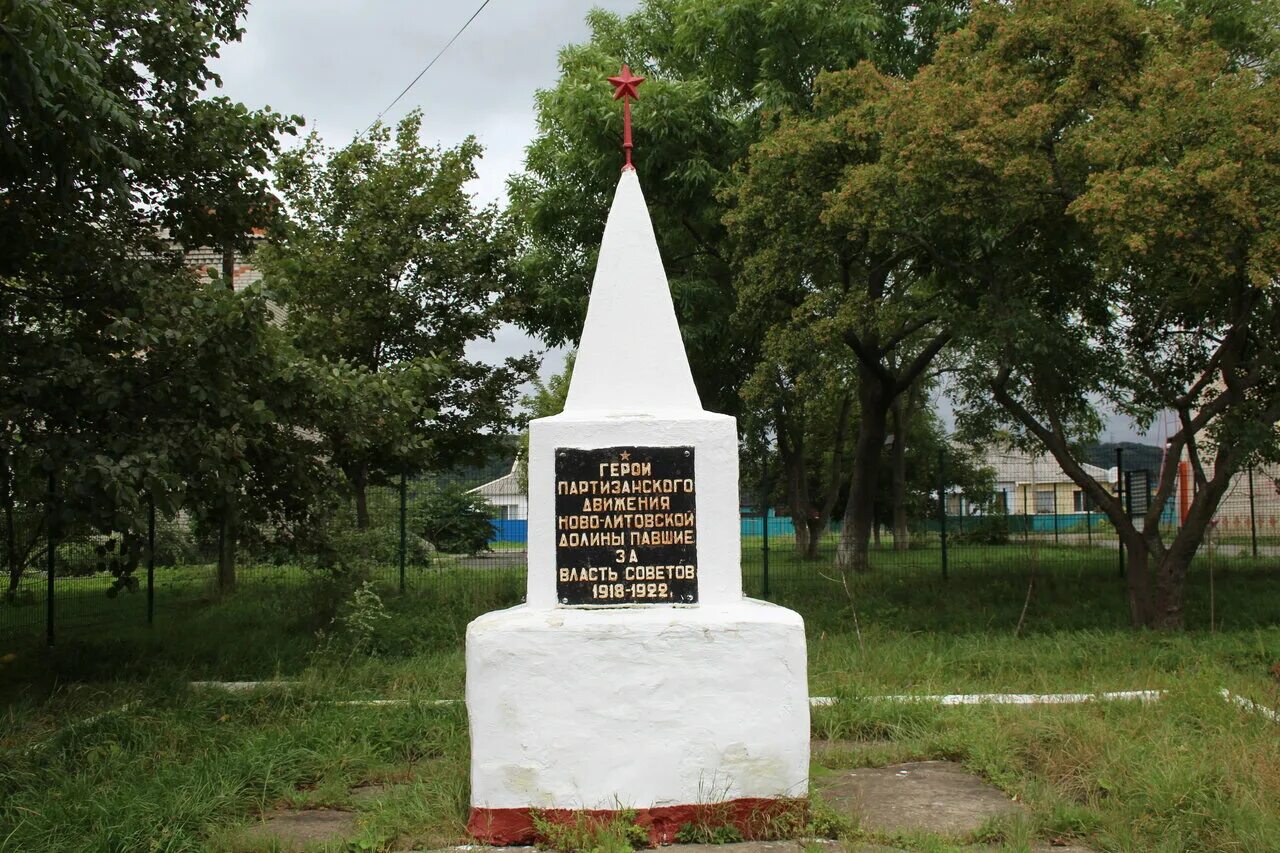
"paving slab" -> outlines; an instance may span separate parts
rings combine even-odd
[[[712,845],[678,843],[658,848],[663,851],[696,851],[696,853],[707,853],[712,850],[727,853],[796,853],[807,848],[840,853],[848,848],[837,841],[826,839],[816,839],[805,842],[793,840],[767,841],[754,841]]]
[[[344,841],[356,833],[356,815],[351,812],[329,809],[278,810],[264,815],[261,822],[245,829],[237,837],[238,844],[255,846],[259,845],[274,851],[299,851],[310,845]]]
[[[824,798],[836,808],[855,817],[863,830],[888,833],[923,832],[949,836],[962,836],[978,830],[991,818],[1021,810],[1020,806],[1001,791],[956,763],[945,761],[923,761],[837,772],[820,780],[816,785]]]

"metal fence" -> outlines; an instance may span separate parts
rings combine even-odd
[[[240,590],[291,590],[340,572],[355,572],[389,593],[429,590],[469,611],[514,604],[523,598],[527,566],[528,502],[517,472],[484,482],[453,476],[393,478],[367,488],[367,522],[358,524],[353,500],[339,510],[320,541],[301,541],[264,529],[246,530],[238,550],[235,585]],[[227,591],[219,587],[216,537],[185,512],[169,517],[152,512],[144,530],[107,536],[81,531],[48,531],[55,494],[46,501],[18,508],[24,517],[5,528],[23,541],[5,541],[5,554],[19,554],[23,564],[19,579],[0,602],[0,637],[54,642],[70,633],[150,624],[214,602]],[[942,480],[912,516],[906,536],[895,537],[886,525],[877,525],[868,557],[871,572],[878,575],[981,579],[1037,571],[1123,574],[1124,555],[1114,528],[1053,465],[1010,454],[998,465],[997,501],[976,502]],[[841,524],[833,521],[808,556],[797,549],[793,521],[773,508],[744,507],[741,522],[743,582],[748,595],[769,598],[839,582],[835,566]],[[1280,562],[1280,492],[1276,487],[1278,471],[1245,471],[1235,478],[1212,532],[1211,548],[1221,557]],[[1134,490],[1147,479],[1117,466],[1113,487]],[[1167,524],[1177,526],[1177,501],[1173,501]]]

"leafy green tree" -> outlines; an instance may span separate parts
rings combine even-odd
[[[849,437],[856,428],[856,410],[848,365],[840,364],[841,350],[812,335],[795,334],[777,325],[769,329],[761,348],[761,360],[743,387],[742,398],[748,409],[747,424],[758,423],[773,433],[783,498],[794,524],[796,553],[804,559],[816,559],[822,534],[826,532],[840,497],[848,493]]]
[[[203,508],[225,504],[227,491],[197,494],[187,475],[227,482],[226,470],[251,464],[247,447],[258,447],[262,478],[279,466],[308,468],[291,428],[259,431],[250,416],[255,406],[274,407],[273,373],[255,364],[221,364],[216,354],[278,352],[258,317],[258,301],[214,298],[156,238],[162,228],[189,244],[233,242],[273,210],[259,173],[276,149],[278,134],[291,132],[298,120],[205,96],[217,79],[207,65],[221,43],[239,38],[244,0],[121,2],[6,0],[0,7],[0,272],[0,351],[8,381],[0,389],[0,434],[6,514],[30,504],[34,490],[22,482],[55,471],[60,529],[136,535],[149,498],[168,511],[184,499]],[[6,548],[11,590],[22,568],[15,549]]]
[[[1276,81],[1215,43],[1212,26],[1182,26],[1172,17],[1123,0],[1041,0],[1016,6],[980,6],[967,28],[944,41],[934,61],[882,109],[881,164],[893,178],[898,214],[937,258],[939,289],[948,294],[957,330],[965,339],[963,422],[972,435],[1009,427],[1026,443],[1043,445],[1116,527],[1128,553],[1127,586],[1133,624],[1167,628],[1182,626],[1186,572],[1232,475],[1251,459],[1275,458],[1280,402],[1280,306],[1273,294],[1280,270],[1280,93]],[[1101,422],[1089,399],[1101,399],[1143,424],[1165,410],[1176,413],[1180,427],[1169,438],[1168,457],[1189,459],[1198,484],[1187,518],[1175,533],[1160,529],[1159,518],[1175,487],[1177,465],[1165,466],[1146,516],[1131,520],[1114,494],[1084,473],[1080,448],[1096,438]],[[885,197],[864,169],[846,175],[843,215],[858,215]]]
[[[466,490],[457,483],[444,483],[431,488],[418,501],[415,518],[415,531],[441,552],[457,554],[475,554],[489,550],[488,541],[493,535],[492,519],[495,515],[493,507],[481,496]]]
[[[520,291],[526,302],[525,321],[553,345],[574,341],[582,326],[597,249],[620,164],[621,115],[604,79],[625,61],[648,79],[633,110],[636,165],[644,177],[655,233],[662,250],[694,376],[704,403],[715,410],[739,413],[739,386],[755,368],[760,331],[734,322],[737,300],[731,239],[722,221],[728,202],[722,195],[734,180],[733,167],[772,123],[776,110],[807,108],[813,99],[815,78],[825,69],[843,69],[873,55],[893,70],[907,74],[930,53],[937,34],[955,25],[962,3],[857,0],[835,4],[797,0],[648,0],[626,18],[596,9],[587,16],[592,34],[586,43],[565,48],[560,55],[561,76],[555,88],[538,93],[539,134],[527,149],[526,172],[510,181],[510,215],[521,237]]]
[[[530,420],[557,415],[563,411],[566,402],[576,357],[576,351],[571,351],[566,354],[561,371],[552,375],[545,383],[536,375],[532,377],[533,393],[522,398],[522,403]],[[521,489],[528,492],[527,467],[529,448],[529,431],[526,426],[521,436],[519,451],[518,475]]]
[[[866,570],[881,456],[891,412],[904,415],[898,401],[925,378],[953,336],[934,283],[934,262],[903,225],[893,187],[894,176],[881,165],[878,114],[902,83],[878,72],[867,63],[854,70],[824,75],[818,83],[818,96],[811,112],[786,116],[750,153],[736,196],[736,206],[726,219],[738,245],[739,296],[744,312],[752,312],[770,331],[766,338],[791,337],[793,347],[804,348],[814,342],[842,356],[831,365],[845,374],[838,382],[853,398],[857,430],[837,562],[841,570]],[[855,169],[876,198],[876,206],[852,208],[844,200],[847,176]]]
[[[366,490],[372,478],[393,470],[449,467],[479,461],[511,429],[516,389],[533,368],[530,358],[512,359],[497,367],[466,359],[467,344],[490,336],[509,315],[507,263],[510,247],[493,208],[475,209],[466,188],[481,152],[473,138],[448,151],[422,145],[420,113],[408,115],[393,131],[380,125],[338,151],[326,149],[313,134],[301,147],[282,155],[276,165],[276,183],[290,213],[258,255],[270,287],[287,308],[286,327],[303,353],[329,363],[355,383],[344,386],[372,406],[367,416],[351,417],[350,409],[321,423],[328,450],[352,487],[358,528],[369,526]]]

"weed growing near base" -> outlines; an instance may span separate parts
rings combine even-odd
[[[636,822],[637,814],[631,810],[621,810],[606,817],[595,817],[580,812],[561,818],[542,811],[534,810],[531,816],[538,846],[569,853],[629,853],[636,849],[649,846],[649,835],[647,829]]]

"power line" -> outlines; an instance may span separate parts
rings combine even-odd
[[[492,0],[484,0],[462,26],[453,36],[427,64],[399,94],[383,109],[365,130],[361,132],[360,136],[367,134],[400,99],[411,90],[414,85],[421,79],[462,34]]]

